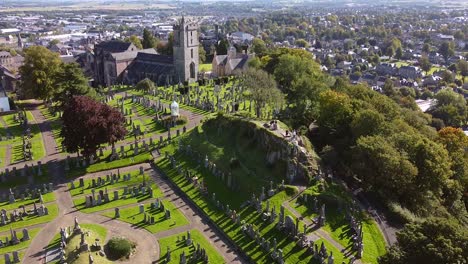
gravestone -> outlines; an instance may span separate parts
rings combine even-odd
[[[294,223],[294,219],[289,215],[287,217],[286,215],[285,222],[285,228],[289,231],[294,231],[296,228]]]
[[[119,198],[119,193],[116,189],[116,191],[114,191],[113,200],[118,200]]]
[[[119,208],[115,208],[115,218],[119,218],[120,216],[120,209]]]
[[[18,251],[13,251],[13,263],[19,263],[20,261]]]
[[[25,228],[24,228],[22,232],[23,232],[23,234],[22,241],[26,241],[30,240],[30,238],[28,230]]]
[[[139,213],[141,213],[139,214],[144,213],[144,206],[145,205],[141,204],[139,206]]]

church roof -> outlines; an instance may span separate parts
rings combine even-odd
[[[116,61],[119,61],[132,60],[138,57],[139,53],[140,54],[156,55],[156,50],[154,49],[146,49],[142,50],[128,51],[116,53],[112,53],[112,55]]]
[[[147,53],[139,52],[137,56],[137,60],[147,61],[164,64],[172,64],[173,62],[173,57],[171,56],[163,55],[152,53]]]
[[[114,53],[127,51],[132,44],[132,43],[125,42],[118,40],[112,40],[110,41],[105,41],[98,44],[95,46],[105,50]]]
[[[215,55],[216,64],[219,65],[224,65],[228,62],[227,61],[228,56],[226,55],[217,55],[216,57]]]

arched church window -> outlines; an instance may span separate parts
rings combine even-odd
[[[195,78],[195,64],[193,61],[190,65],[190,78],[193,78],[191,79]]]

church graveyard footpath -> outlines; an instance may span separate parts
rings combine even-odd
[[[307,263],[313,258],[313,254],[308,253],[308,249],[300,247],[296,242],[281,231],[277,229],[277,222],[264,221],[260,213],[255,209],[246,205],[245,200],[242,206],[232,206],[231,208],[239,210],[236,214],[239,222],[233,221],[233,218],[227,215],[227,211],[231,210],[231,215],[234,211],[230,209],[226,210],[226,206],[237,203],[243,199],[249,199],[243,191],[234,192],[230,190],[224,185],[210,185],[208,181],[210,175],[202,171],[195,174],[200,179],[206,180],[206,185],[209,190],[216,190],[216,203],[212,198],[212,193],[208,190],[208,194],[202,193],[198,187],[194,187],[194,184],[189,182],[183,175],[178,173],[165,158],[161,157],[156,164],[168,177],[175,184],[218,226],[222,229],[224,233],[250,257],[253,262],[258,263],[273,263],[269,253],[265,253],[273,250],[272,241],[277,240],[277,247],[282,250],[286,263],[296,263],[300,261]],[[244,224],[252,224],[258,232],[260,239],[265,237],[265,241],[270,241],[269,251],[260,245],[260,241],[253,239],[241,229]],[[271,207],[275,206],[278,213],[281,204],[291,198],[292,193],[283,191],[277,193],[269,199]],[[327,252],[332,252],[337,264],[346,259],[340,251],[328,242],[324,242]],[[285,208],[285,215],[291,216],[292,222],[296,222],[296,218]],[[300,229],[302,230],[302,222],[299,222]],[[217,198],[222,196],[225,194],[224,198]],[[322,240],[316,242],[321,244]],[[180,162],[184,166],[187,164]]]
[[[386,244],[383,236],[377,224],[366,212],[362,212],[352,200],[345,190],[335,183],[329,183],[325,191],[320,191],[318,182],[303,192],[299,197],[290,202],[290,206],[300,213],[303,217],[312,219],[318,216],[314,203],[321,200],[326,206],[326,218],[327,220],[322,228],[329,233],[332,238],[346,248],[353,247],[353,242],[360,225],[362,226],[363,239],[363,253],[362,260],[366,263],[378,263],[378,258],[386,253]]]
[[[0,224],[0,232],[3,232],[9,230],[10,228],[14,229],[18,229],[26,227],[40,224],[49,222],[53,220],[58,214],[58,209],[59,211],[57,204],[53,203],[52,204],[48,204],[45,206],[47,209],[47,213],[49,214],[45,214],[41,216],[37,214],[31,214],[25,217],[23,217],[23,220],[19,220],[14,222],[9,222],[5,225],[1,226]],[[36,207],[40,210],[40,204]]]
[[[40,110],[41,113],[49,123],[52,129],[52,133],[57,146],[60,147],[58,151],[63,152],[61,148],[62,143],[63,139],[60,136],[60,132],[62,127],[62,123],[60,119],[60,114],[62,113],[56,112],[52,112],[52,108],[45,108]]]
[[[189,222],[183,214],[178,210],[174,204],[167,200],[161,200],[159,198],[149,199],[134,207],[119,209],[115,208],[112,210],[106,211],[101,215],[129,223],[134,227],[143,228],[154,234],[166,230],[172,229],[181,226],[189,225]],[[141,206],[143,206],[143,213],[141,213]]]
[[[11,253],[14,251],[18,251],[27,248],[36,235],[40,232],[40,228],[34,228],[30,229],[26,228],[19,229],[6,232],[0,234],[0,247],[0,258],[3,258],[4,253]],[[12,239],[12,231],[16,232],[16,236],[17,242],[12,242],[16,239]],[[8,238],[9,243],[18,243],[14,244],[6,245],[6,238]]]
[[[76,209],[84,213],[92,213],[109,209],[117,207],[121,207],[127,205],[141,203],[144,201],[154,198],[151,194],[153,191],[153,194],[160,194],[160,192],[157,185],[153,183],[149,185],[150,184],[146,183],[151,187],[136,186],[125,188],[117,191],[118,195],[116,197],[114,191],[105,193],[106,192],[102,190],[98,192],[95,192],[94,199],[92,195],[85,196],[73,199],[74,204]],[[155,192],[156,188],[158,191]]]
[[[35,202],[38,206],[39,205],[41,204],[40,197],[32,198],[32,195],[28,196],[26,195],[24,200],[18,197],[22,195],[16,195],[15,201],[14,203],[10,203],[10,202],[7,198],[4,202],[0,202],[0,210],[5,209],[3,210],[8,210],[17,209],[23,206],[32,206]],[[52,202],[56,200],[55,195],[53,192],[50,192],[42,194],[42,203],[46,204]]]
[[[151,182],[151,178],[145,173],[142,175],[138,170],[122,173],[121,174],[119,170],[110,172],[105,176],[90,178],[81,179],[75,180],[68,184],[69,191],[72,196],[83,195],[87,195],[91,194],[93,189],[97,192],[100,190],[108,189],[110,191],[117,189],[122,189],[126,186],[131,186],[138,185],[144,181]],[[154,197],[159,197],[161,193],[158,188],[158,190],[153,190]],[[101,183],[99,186],[99,178],[101,178]],[[93,188],[93,181],[95,186]],[[81,186],[82,181],[82,188]]]
[[[57,234],[54,237],[49,243],[46,248],[49,253],[62,248],[64,251],[63,258],[66,263],[90,263],[89,259],[89,255],[93,256],[93,263],[106,264],[112,262],[97,252],[103,251],[103,250],[107,235],[107,229],[101,225],[84,223],[79,223],[79,229],[76,229],[72,222],[72,226],[65,227]],[[49,260],[48,258],[49,263],[61,263],[62,255],[61,253],[57,253],[57,259]],[[63,239],[67,242],[61,247],[62,236],[67,237]],[[86,252],[89,248],[89,254]]]
[[[200,231],[193,229],[190,231],[163,238],[159,240],[160,254],[160,259],[159,263],[173,264],[184,263],[181,259],[185,258],[187,262],[185,263],[207,263],[202,261],[208,259],[208,263],[214,263],[219,264],[226,263],[224,259],[203,235]],[[192,257],[194,261],[189,261]]]

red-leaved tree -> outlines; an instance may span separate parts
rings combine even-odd
[[[65,106],[62,118],[63,124],[62,129],[60,134],[63,139],[63,144],[68,152],[76,152],[81,151],[83,156],[88,157],[96,153],[101,144],[113,144],[119,140],[123,139],[127,133],[125,126],[125,118],[118,110],[95,100],[90,97],[84,96],[75,96]]]

